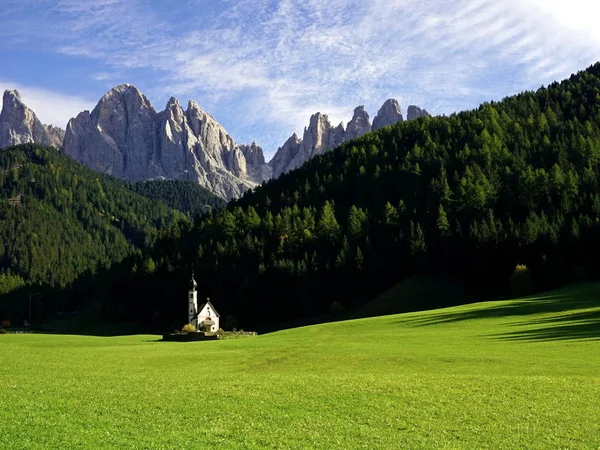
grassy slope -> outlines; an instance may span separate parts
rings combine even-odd
[[[217,448],[592,448],[600,447],[600,333],[600,286],[583,285],[524,300],[483,303],[440,310],[335,323],[283,331],[250,339],[197,343],[160,343],[155,336],[104,338],[68,336],[0,335],[0,385],[3,391],[0,412],[0,448],[199,448],[201,444]]]

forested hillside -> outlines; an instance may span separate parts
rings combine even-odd
[[[167,227],[179,220],[185,220],[185,215],[130,191],[128,183],[95,172],[82,166],[56,149],[27,144],[0,150],[0,295],[24,285],[43,285],[47,288],[63,288],[84,273],[93,274],[133,255],[139,255],[154,244],[159,228]]]
[[[161,270],[196,269],[202,294],[209,295],[220,308],[253,323],[318,314],[328,310],[335,300],[348,307],[362,303],[404,278],[417,274],[448,275],[483,293],[503,291],[516,264],[527,264],[539,289],[570,278],[575,266],[594,266],[596,233],[600,207],[598,166],[600,162],[600,63],[560,83],[484,105],[476,110],[445,117],[424,118],[386,128],[346,143],[336,150],[314,158],[299,169],[270,182],[196,224],[190,232],[160,239],[154,251]]]
[[[70,294],[74,302],[85,303],[85,297],[72,292],[97,292],[101,286],[105,319],[139,321],[156,327],[179,326],[185,321],[186,289],[191,270],[195,270],[200,300],[209,297],[222,316],[233,315],[241,326],[255,328],[263,324],[320,315],[334,309],[354,309],[406,278],[417,275],[452,278],[474,293],[493,295],[506,293],[515,265],[526,264],[536,289],[548,288],[577,276],[594,277],[598,271],[600,200],[600,63],[566,81],[448,117],[427,117],[387,127],[344,144],[336,150],[316,157],[300,168],[260,186],[242,198],[191,223],[186,218],[161,231],[150,253],[141,255],[125,244],[116,246],[114,259],[132,255],[99,279],[78,282]],[[177,217],[174,213],[108,208],[117,194],[108,195],[109,183],[96,174],[102,189],[88,198],[69,217],[93,217],[98,230],[69,240],[73,242],[128,242],[154,243],[155,229]],[[19,169],[20,150],[3,154],[3,184],[16,175],[16,187],[4,191],[6,214],[24,214],[26,209],[8,202],[22,192],[24,204],[45,196],[29,194],[43,178],[48,180],[53,207],[39,209],[49,216],[79,198],[75,177],[46,163],[44,178]],[[16,267],[18,273],[28,273],[21,265],[28,263],[27,243],[35,242],[32,230],[18,247],[23,250],[13,260],[5,249],[4,267]],[[56,261],[64,261],[62,246],[50,251]],[[55,186],[50,183],[58,176],[70,177]],[[423,301],[422,307],[444,306]],[[36,150],[29,149],[29,158],[35,158]]]
[[[161,201],[169,207],[189,214],[193,217],[205,214],[213,209],[221,209],[225,207],[226,203],[222,198],[218,197],[205,188],[192,181],[180,180],[151,180],[132,184],[132,190],[146,197],[156,201]]]

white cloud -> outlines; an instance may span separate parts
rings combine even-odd
[[[91,110],[95,106],[95,102],[75,96],[66,95],[41,88],[33,86],[26,86],[11,82],[0,80],[0,91],[17,89],[23,102],[34,111],[42,123],[49,124],[65,128],[70,118],[74,117],[80,112],[84,110]]]
[[[94,74],[93,74],[92,78],[97,81],[113,81],[116,79],[120,78],[121,75],[117,72],[98,72]]]

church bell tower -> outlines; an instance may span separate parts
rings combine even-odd
[[[198,320],[197,316],[198,312],[197,295],[196,287],[197,289],[197,284],[194,278],[193,271],[192,273],[192,277],[189,283],[188,300],[188,323],[193,324],[197,330],[198,328]]]

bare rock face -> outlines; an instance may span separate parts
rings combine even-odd
[[[63,147],[65,132],[62,128],[56,127],[52,125],[43,125],[46,132],[50,141],[50,145],[58,149],[62,149]]]
[[[91,113],[85,111],[69,122],[64,138],[64,151],[78,161],[94,169],[133,181],[158,178],[194,180],[218,195],[228,199],[238,196],[270,176],[270,169],[266,166],[261,148],[255,145],[246,150],[237,146],[233,139],[220,124],[194,101],[190,101],[185,112],[175,97],[170,99],[165,110],[157,113],[147,98],[134,86],[126,84],[114,88],[105,95]],[[247,156],[252,159],[252,164],[248,165]]]
[[[348,140],[356,138],[361,136],[371,131],[371,125],[368,114],[362,105],[355,108],[354,112],[353,117],[350,122],[349,121],[344,137],[346,138],[343,140]]]
[[[15,90],[8,90],[4,92],[2,111],[0,114],[0,147],[15,145],[26,143],[37,143],[41,145],[50,145],[51,141],[44,127],[32,110],[25,106],[21,99],[19,92]]]
[[[344,141],[345,137],[345,131],[343,123],[340,123],[336,128],[332,130],[330,138],[330,143],[329,148],[335,148],[339,146]]]
[[[376,116],[373,121],[372,129],[373,131],[377,130],[386,126],[392,125],[403,121],[403,117],[401,111],[400,105],[398,101],[394,99],[388,99],[382,106],[379,110]]]
[[[410,105],[408,108],[407,113],[407,120],[414,120],[421,117],[430,116],[430,115],[426,110],[414,105]]]
[[[327,115],[326,115],[319,112],[311,116],[308,128],[305,128],[303,138],[304,153],[312,157],[317,154],[321,154],[329,149],[332,127]],[[303,164],[303,160],[297,167]]]
[[[104,96],[92,112],[85,111],[69,121],[65,134],[64,151],[79,162],[98,171],[134,181],[150,178],[161,175],[157,162],[158,151],[156,139],[157,132],[156,125],[157,114],[146,97],[132,85],[125,84],[112,89]]]
[[[272,173],[273,178],[277,178],[282,174],[290,170],[291,162],[297,159],[302,159],[305,155],[298,157],[299,154],[304,151],[302,144],[302,140],[294,133],[277,151],[269,163]]]
[[[253,179],[261,182],[270,179],[272,176],[272,171],[270,166],[266,164],[264,156],[263,149],[254,142],[249,145],[240,145],[239,147],[245,159],[247,168],[248,175]]]
[[[319,113],[312,116],[308,126],[305,130],[302,139],[298,138],[296,134],[289,138],[283,146],[278,149],[273,158],[269,163],[272,170],[272,175],[275,179],[282,174],[301,166],[305,162],[313,156],[337,147],[345,141],[359,137],[373,130],[402,121],[402,116],[399,103],[393,99],[388,99],[380,109],[373,123],[372,128],[367,111],[362,105],[355,108],[352,118],[345,129],[342,122],[336,127],[332,127],[326,115]]]
[[[158,137],[156,144],[156,170],[161,174],[169,174],[169,178],[180,179],[186,179],[188,169],[192,163],[190,143],[192,146],[195,142],[189,142],[190,131],[187,123],[185,114],[177,99],[171,98],[167,104],[166,109],[158,114],[156,118]],[[145,178],[148,174],[144,173],[141,178]]]

